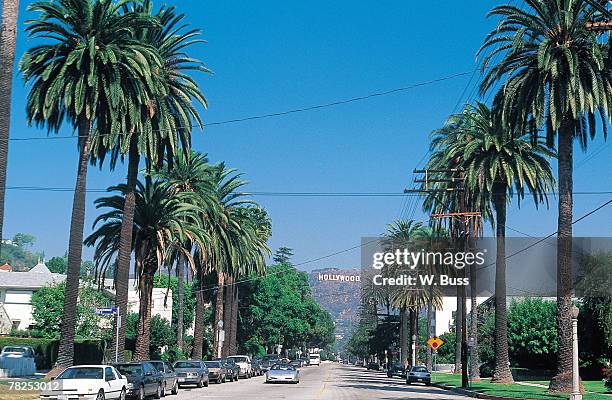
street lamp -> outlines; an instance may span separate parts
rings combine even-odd
[[[578,349],[578,333],[577,328],[579,309],[575,305],[571,307],[572,325],[572,346],[573,350],[572,369],[572,378],[573,382],[572,393],[569,400],[582,400],[582,395],[580,392],[579,362]]]

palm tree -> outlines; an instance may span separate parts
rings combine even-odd
[[[141,42],[155,49],[161,60],[161,64],[150,77],[157,89],[156,95],[140,106],[140,118],[138,128],[127,131],[129,134],[106,135],[100,143],[97,155],[102,163],[106,154],[106,149],[113,148],[111,163],[112,168],[118,157],[127,154],[128,158],[127,188],[124,209],[124,222],[121,234],[122,239],[118,257],[116,277],[117,294],[116,303],[124,320],[126,315],[128,288],[128,279],[131,254],[130,240],[133,223],[135,190],[141,154],[145,156],[149,173],[153,164],[160,168],[166,158],[170,168],[180,146],[184,152],[189,149],[194,121],[202,128],[202,121],[193,103],[193,99],[206,107],[207,102],[194,80],[186,73],[191,70],[209,72],[201,61],[189,57],[186,52],[187,48],[203,41],[196,38],[201,33],[197,30],[184,30],[189,26],[183,24],[184,14],[176,14],[174,7],[162,7],[154,16],[152,0],[145,0],[133,8],[135,12],[154,18],[159,22],[159,26],[133,30],[135,35]],[[118,351],[119,358],[123,359],[125,340],[125,328],[123,324],[115,340],[119,341]]]
[[[3,100],[0,104],[0,114],[2,117],[0,120],[0,238],[3,238],[4,203],[5,199],[6,180],[8,156],[8,147],[10,124],[10,119],[13,73],[15,54],[19,5],[19,0],[2,0],[0,39],[0,96]]]
[[[188,192],[176,192],[170,184],[156,180],[146,184],[137,181],[135,196],[135,208],[132,244],[135,255],[135,269],[140,297],[139,314],[135,350],[133,358],[138,361],[149,359],[150,324],[152,301],[153,280],[155,274],[161,266],[170,250],[178,251],[193,264],[193,260],[188,249],[181,246],[187,239],[191,242],[203,242],[207,239],[199,221],[200,209],[194,200],[195,194]],[[94,259],[98,265],[104,266],[104,262],[117,253],[121,245],[120,235],[124,213],[123,207],[125,192],[129,189],[124,184],[109,188],[109,191],[116,191],[120,194],[96,199],[96,209],[108,209],[95,220],[94,225],[97,229],[84,241],[87,246],[96,246]]]
[[[504,121],[512,126],[528,127],[536,137],[538,128],[544,127],[548,145],[552,147],[556,135],[558,139],[558,181],[559,205],[557,239],[557,306],[558,356],[557,375],[551,380],[550,391],[571,391],[572,345],[571,313],[572,281],[571,265],[572,243],[573,139],[577,139],[585,150],[589,138],[596,135],[596,115],[600,114],[605,135],[606,116],[609,112],[611,87],[607,85],[609,70],[604,68],[604,55],[595,33],[586,29],[586,23],[593,18],[594,12],[585,0],[526,0],[527,9],[509,5],[494,7],[489,14],[501,19],[496,28],[487,36],[479,53],[487,53],[483,61],[482,69],[487,71],[480,88],[483,93],[492,89],[500,81],[501,87],[495,97],[494,105],[500,112]]]
[[[146,100],[150,93],[149,88],[142,84],[151,67],[149,61],[155,59],[155,54],[149,48],[133,38],[132,30],[154,26],[151,18],[131,12],[120,13],[123,2],[116,3],[100,0],[60,0],[34,2],[28,10],[39,13],[37,19],[29,21],[27,29],[30,38],[46,38],[45,44],[35,46],[26,52],[20,62],[20,67],[25,79],[31,86],[27,101],[27,113],[29,122],[58,133],[65,119],[77,131],[79,156],[71,220],[68,254],[66,292],[64,305],[59,353],[56,365],[59,369],[72,365],[73,359],[77,301],[82,250],[87,166],[91,150],[92,134],[95,125],[97,132],[124,131],[133,126],[128,109],[136,99]]]

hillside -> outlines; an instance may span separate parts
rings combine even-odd
[[[309,273],[309,280],[315,300],[325,309],[329,311],[334,319],[336,326],[336,333],[337,345],[339,349],[343,347],[344,343],[348,340],[357,321],[360,304],[360,291],[361,285],[359,281],[360,270],[356,269],[344,270],[333,268],[327,268],[313,271]]]

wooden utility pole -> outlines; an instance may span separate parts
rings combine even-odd
[[[451,228],[451,234],[456,242],[463,251],[469,251],[469,235],[481,233],[481,212],[467,211],[466,205],[463,170],[457,169],[429,169],[421,170],[415,169],[414,174],[423,174],[422,178],[413,181],[423,185],[421,189],[406,189],[405,193],[430,193],[459,192],[459,201],[458,210],[449,210],[443,213],[433,213],[430,217],[434,219],[449,219]],[[462,387],[466,389],[469,385],[468,372],[467,316],[466,300],[467,296],[466,286],[461,286],[458,291],[460,302],[458,300],[458,316],[461,320],[461,357]],[[439,183],[447,183],[448,187],[439,188]],[[453,220],[459,220],[458,227],[454,227]],[[461,272],[462,278],[466,277],[465,267]]]

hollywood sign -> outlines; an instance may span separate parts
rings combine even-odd
[[[318,280],[321,281],[329,281],[352,282],[360,282],[360,276],[358,275],[349,275],[329,274],[325,274],[319,273],[318,276]]]

